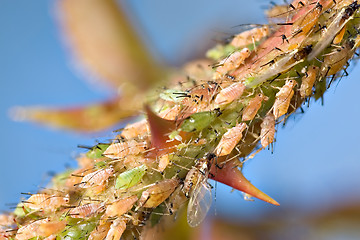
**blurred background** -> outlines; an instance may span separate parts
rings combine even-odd
[[[27,122],[14,122],[9,117],[9,108],[16,106],[73,106],[103,101],[111,98],[115,93],[97,82],[87,80],[88,76],[77,67],[66,43],[65,37],[60,27],[55,1],[51,0],[26,1],[22,0],[0,0],[0,99],[0,121],[1,131],[0,146],[1,156],[0,179],[0,211],[9,211],[25,196],[20,193],[29,192],[35,193],[39,187],[44,187],[54,173],[62,172],[67,168],[76,166],[74,159],[75,155],[86,150],[76,148],[78,144],[91,146],[98,140],[109,139],[114,135],[109,131],[102,133],[82,134],[65,131],[54,130]],[[216,199],[209,214],[224,219],[236,219],[233,223],[240,222],[248,224],[267,219],[286,219],[289,233],[273,233],[273,239],[323,239],[312,236],[308,227],[299,223],[309,216],[321,215],[337,209],[350,208],[352,212],[360,208],[360,158],[358,149],[360,130],[359,124],[360,110],[356,103],[360,82],[358,78],[360,70],[353,61],[348,71],[351,75],[336,83],[326,92],[323,107],[320,101],[310,103],[310,108],[303,106],[306,114],[297,114],[288,121],[286,127],[278,126],[277,137],[273,154],[269,151],[263,151],[247,162],[244,168],[244,175],[256,186],[279,202],[282,206],[276,207],[260,201],[244,201],[242,194],[220,184],[216,184]],[[190,59],[201,58],[209,47],[216,44],[217,39],[223,39],[242,29],[236,25],[248,23],[265,23],[264,10],[270,6],[268,1],[246,1],[236,0],[216,1],[202,0],[171,1],[161,0],[141,1],[119,1],[135,28],[154,57],[161,63],[172,67],[181,65]],[[321,236],[325,239],[359,239],[360,232],[347,223],[339,221],[338,228],[327,229]]]

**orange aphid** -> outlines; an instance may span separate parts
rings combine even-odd
[[[90,203],[88,204],[82,205],[74,208],[69,211],[69,215],[74,218],[83,218],[90,217],[94,215],[103,211],[104,211],[104,204]]]
[[[106,222],[106,223],[98,225],[90,234],[88,240],[103,240],[106,236],[110,228],[111,223],[110,222]]]
[[[174,120],[179,119],[184,119],[191,115],[191,114],[204,111],[210,111],[212,107],[210,103],[213,99],[218,89],[218,85],[216,84],[205,83],[197,86],[187,91],[187,94],[181,102],[183,106],[179,114],[176,115]]]
[[[110,217],[118,216],[119,217],[130,210],[138,199],[139,198],[135,195],[129,197],[117,200],[109,205],[107,207],[104,215]]]
[[[140,121],[135,123],[129,124],[124,128],[120,135],[126,139],[137,138],[135,137],[141,136],[145,134],[150,131],[148,123],[146,119],[144,119]]]
[[[24,202],[24,206],[31,209],[36,210],[43,210],[52,211],[64,206],[69,202],[69,198],[60,196],[44,194],[34,194],[32,195],[31,195],[29,199],[28,199]]]
[[[169,163],[169,154],[164,154],[165,155],[161,155],[159,158],[158,170],[161,172],[163,172],[168,165]]]
[[[261,106],[263,100],[267,101],[268,99],[268,97],[267,97],[261,93],[260,93],[255,96],[255,97],[251,99],[246,107],[243,112],[242,119],[242,121],[248,121],[253,119],[257,113]]]
[[[234,127],[229,129],[222,137],[220,141],[215,150],[215,153],[218,157],[223,156],[230,154],[235,147],[241,139],[242,138],[242,134],[246,127],[247,127],[246,123],[242,123],[238,124]]]
[[[237,99],[242,95],[244,90],[245,90],[245,86],[243,83],[239,82],[235,83],[233,83],[233,84],[221,90],[215,99],[215,103],[219,105],[231,103],[233,101]]]
[[[119,240],[121,237],[126,228],[126,223],[123,219],[117,218],[119,219],[114,220],[110,227],[110,229],[107,234],[105,238],[105,240]]]
[[[293,98],[294,92],[293,87],[297,84],[296,81],[292,80],[287,80],[285,84],[276,95],[276,98],[273,107],[273,112],[276,120],[277,119],[287,113],[290,103],[292,96]]]
[[[26,240],[37,236],[37,230],[41,224],[46,223],[50,221],[47,217],[46,219],[43,219],[35,221],[20,228],[18,230],[15,237],[16,240]]]
[[[251,29],[252,30],[245,31],[235,36],[232,40],[230,44],[238,48],[244,47],[257,42],[261,40],[261,39],[265,37],[269,34],[269,30],[268,26],[263,26],[263,27]]]
[[[224,75],[230,71],[235,69],[239,67],[240,65],[244,63],[245,59],[249,57],[251,52],[250,51],[248,48],[244,48],[240,51],[237,51],[233,53],[229,56],[220,62],[218,67],[216,69],[216,73],[215,71],[214,78],[216,79],[220,78]]]
[[[105,156],[113,159],[117,159],[122,158],[128,155],[137,155],[142,152],[147,148],[147,142],[145,141],[138,142],[138,141],[132,139],[124,142],[116,143],[112,143],[106,150],[103,154]]]
[[[353,54],[354,48],[358,43],[357,42],[352,40],[347,40],[342,46],[326,55],[324,58],[324,60],[321,68],[322,74],[324,77],[333,75],[337,73],[339,71],[343,69],[346,64],[346,63]]]
[[[15,237],[16,240],[26,240],[35,237],[39,236],[42,237],[47,237],[60,231],[64,229],[66,225],[66,221],[52,221],[48,218],[44,219],[43,219],[35,221],[18,229],[18,230]]]
[[[317,3],[313,9],[312,9],[306,14],[302,17],[298,19],[293,23],[292,27],[292,31],[294,35],[295,35],[299,34],[304,35],[308,34],[311,29],[318,23],[318,19],[322,11],[322,5],[319,3]]]
[[[178,185],[179,183],[179,179],[175,178],[171,178],[173,179],[169,179],[158,182],[153,185],[143,192],[141,197],[139,200],[139,205],[146,208],[154,208],[161,204],[164,200],[168,198]]]
[[[83,177],[81,182],[78,187],[87,188],[94,186],[100,186],[104,184],[108,179],[108,178],[114,174],[114,169],[110,167],[111,168],[101,169],[94,172],[90,173]]]
[[[304,98],[311,95],[313,86],[316,80],[317,75],[319,71],[319,67],[315,66],[311,66],[307,71],[303,77],[301,82],[300,91],[300,95],[303,99]]]
[[[38,237],[39,236],[46,237],[59,232],[66,228],[66,221],[64,220],[62,221],[51,221],[43,223],[40,224],[36,232]]]
[[[264,117],[263,121],[260,126],[261,126],[261,131],[260,135],[261,139],[261,144],[263,148],[265,148],[274,141],[275,131],[275,119],[274,115],[270,112]]]

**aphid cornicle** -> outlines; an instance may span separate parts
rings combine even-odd
[[[317,78],[318,73],[319,71],[319,67],[315,66],[310,66],[312,67],[309,67],[305,74],[302,78],[300,89],[300,96],[303,98],[310,96],[312,93],[312,89]]]
[[[227,104],[232,102],[240,97],[243,93],[245,89],[245,85],[243,83],[239,82],[235,83],[234,83],[227,87],[221,90],[217,95],[215,99],[215,103],[219,105]]]
[[[244,48],[240,51],[237,51],[233,53],[229,56],[219,63],[219,65],[216,69],[214,76],[215,79],[221,78],[223,76],[227,73],[237,68],[242,64],[244,63],[245,59],[249,57],[251,52],[248,48]]]
[[[211,191],[210,185],[207,182],[211,166],[215,157],[215,154],[208,154],[206,157],[199,159],[195,165],[188,173],[185,179],[182,191],[186,194],[184,195],[190,198],[187,210],[187,221],[190,227],[194,227],[198,226],[202,222],[210,208],[212,200]]]
[[[114,169],[110,167],[111,168],[101,169],[96,171],[88,174],[83,177],[81,182],[78,187],[87,188],[94,186],[99,186],[104,184],[109,178],[111,176],[115,173]]]
[[[273,113],[276,119],[287,113],[290,103],[291,100],[294,94],[294,90],[293,89],[296,84],[297,84],[296,81],[292,80],[287,80],[285,84],[276,95],[276,98],[273,107]]]
[[[264,149],[265,148],[274,141],[275,131],[275,119],[274,115],[270,112],[264,117],[263,121],[260,126],[261,126],[261,134],[260,132],[261,144]]]
[[[57,209],[63,206],[66,206],[69,201],[69,198],[60,196],[44,194],[33,194],[25,201],[24,202],[24,206],[33,210],[39,210],[52,211]]]
[[[227,155],[231,153],[235,147],[239,142],[241,140],[243,131],[245,130],[247,126],[246,123],[240,123],[235,126],[229,129],[222,137],[220,141],[215,149],[215,153],[218,157]]]
[[[246,107],[243,111],[242,117],[242,121],[248,121],[254,119],[254,118],[261,106],[263,100],[267,101],[268,99],[269,98],[261,93],[260,93],[255,96],[255,97],[251,99]]]
[[[147,148],[147,144],[146,141],[141,141],[139,142],[133,139],[127,141],[118,143],[112,143],[106,150],[103,154],[105,156],[110,158],[115,159],[123,158],[128,155],[136,155],[142,152]]]

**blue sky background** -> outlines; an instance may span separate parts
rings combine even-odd
[[[54,1],[46,0],[29,1],[25,0],[0,0],[0,124],[1,128],[0,147],[0,210],[8,210],[10,205],[18,202],[22,196],[21,192],[34,192],[48,180],[50,172],[61,172],[68,166],[74,166],[73,156],[82,150],[77,148],[77,144],[90,145],[94,144],[96,138],[111,137],[111,134],[85,136],[66,132],[55,131],[32,124],[14,122],[10,120],[7,113],[10,107],[18,105],[23,106],[41,105],[54,106],[67,106],[99,101],[110,98],[111,92],[97,89],[86,81],[84,77],[71,66],[71,59],[63,43],[54,12]],[[354,199],[360,200],[360,173],[359,139],[360,135],[358,97],[360,68],[354,68],[354,63],[349,77],[343,78],[339,84],[334,84],[326,94],[324,107],[318,102],[312,102],[309,109],[305,106],[306,114],[297,114],[295,120],[291,119],[285,128],[278,128],[274,154],[264,151],[248,162],[244,169],[244,174],[256,186],[280,202],[281,207],[274,207],[260,201],[248,202],[242,200],[242,195],[236,192],[230,193],[230,188],[217,184],[217,197],[215,207],[218,214],[241,218],[258,217],[271,210],[284,212],[289,208],[295,208],[301,211],[325,210],[335,205],[342,205]],[[144,1],[125,1],[129,15],[146,40],[146,43],[159,60],[173,64],[186,60],[194,52],[202,52],[204,43],[211,44],[215,38],[234,31],[233,26],[245,23],[264,23],[263,7],[267,6],[267,1],[247,1],[235,0],[217,1],[213,0],[181,1],[152,0]]]

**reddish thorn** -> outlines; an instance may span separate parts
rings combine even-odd
[[[214,180],[225,184],[233,188],[251,195],[252,196],[269,203],[279,206],[280,204],[269,196],[264,193],[258,189],[245,178],[242,173],[238,168],[234,160],[224,165],[222,169],[217,168],[214,166],[212,166],[210,177]]]

